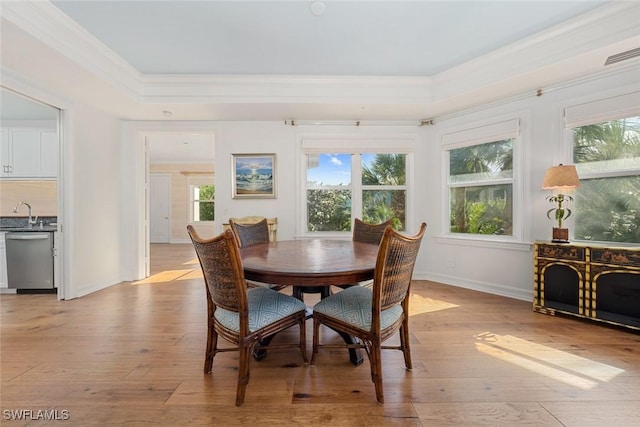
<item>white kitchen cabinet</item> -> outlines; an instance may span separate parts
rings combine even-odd
[[[57,178],[58,146],[57,132],[53,130],[43,129],[16,128],[8,127],[2,129],[0,154],[1,166],[1,176],[5,178]]]
[[[58,137],[57,132],[53,131],[41,132],[40,159],[40,177],[48,177],[55,178],[58,174]]]

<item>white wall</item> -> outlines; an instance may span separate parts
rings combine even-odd
[[[122,123],[119,119],[88,106],[75,104],[72,109],[72,117],[70,121],[70,134],[65,136],[68,158],[66,190],[67,194],[68,210],[64,231],[69,245],[69,259],[66,264],[70,270],[69,275],[72,279],[71,293],[64,298],[78,297],[114,284],[120,282],[122,277],[120,255],[123,244],[120,239],[122,223],[121,221],[120,176],[122,169],[120,147]]]
[[[231,217],[238,217],[254,215],[278,218],[278,227],[277,236],[279,240],[290,239],[294,237],[296,179],[295,174],[296,160],[295,155],[296,129],[281,122],[229,122],[220,124],[216,133],[216,157],[215,162],[216,178],[216,217],[219,221],[218,233],[222,231],[222,222]],[[276,153],[276,199],[232,199],[231,181],[232,177],[231,164],[231,154],[240,154],[243,153]]]

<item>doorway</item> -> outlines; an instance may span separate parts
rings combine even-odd
[[[70,294],[63,270],[64,243],[61,225],[64,199],[61,182],[60,160],[62,152],[62,143],[61,132],[63,115],[61,109],[27,95],[3,86],[0,90],[0,121],[1,127],[0,162],[2,166],[0,180],[0,215],[7,226],[22,226],[27,224],[27,211],[33,227],[39,227],[53,244],[50,257],[42,262],[53,266],[43,271],[43,275],[52,278],[46,282],[51,284],[51,291],[56,292],[59,300]],[[19,285],[9,283],[10,279],[5,264],[6,257],[3,252],[0,256],[0,293],[10,288],[17,289]]]
[[[170,218],[171,214],[170,210],[171,204],[171,177],[167,174],[163,174],[151,173],[149,181],[149,239],[150,243],[170,243],[170,226],[171,222]]]
[[[191,244],[186,230],[188,223],[197,226],[199,230],[204,229],[206,235],[213,234],[215,228],[214,221],[209,221],[205,224],[196,218],[198,201],[193,189],[204,180],[209,184],[214,185],[214,166],[215,138],[212,129],[201,130],[198,128],[206,124],[178,123],[162,126],[161,130],[152,128],[141,133],[146,147],[145,175],[148,183],[145,212],[148,226],[145,244],[145,254],[150,255],[154,244]],[[153,258],[147,255],[145,270],[148,276],[155,270],[151,263]]]

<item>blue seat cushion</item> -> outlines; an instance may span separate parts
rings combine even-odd
[[[259,329],[278,321],[285,317],[300,311],[305,311],[306,307],[304,303],[297,299],[265,287],[247,289],[249,331],[254,332]],[[217,308],[214,314],[215,318],[228,329],[239,332],[239,313],[220,308]]]
[[[339,292],[318,302],[313,308],[314,312],[318,312],[341,321],[349,324],[365,331],[371,331],[372,311],[372,301],[373,293],[371,288],[359,286],[353,286]],[[381,328],[384,329],[390,326],[402,316],[402,309],[401,305],[395,305],[381,312]]]

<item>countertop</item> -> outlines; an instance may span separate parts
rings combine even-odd
[[[4,226],[0,227],[0,232],[53,232],[57,231],[57,226],[44,226],[41,228],[37,225],[30,228],[24,227],[20,227]]]
[[[0,232],[53,232],[57,231],[57,216],[45,216],[35,217],[36,223],[29,227],[28,217],[8,216],[0,216]],[[42,228],[40,228],[40,224],[42,224]]]

